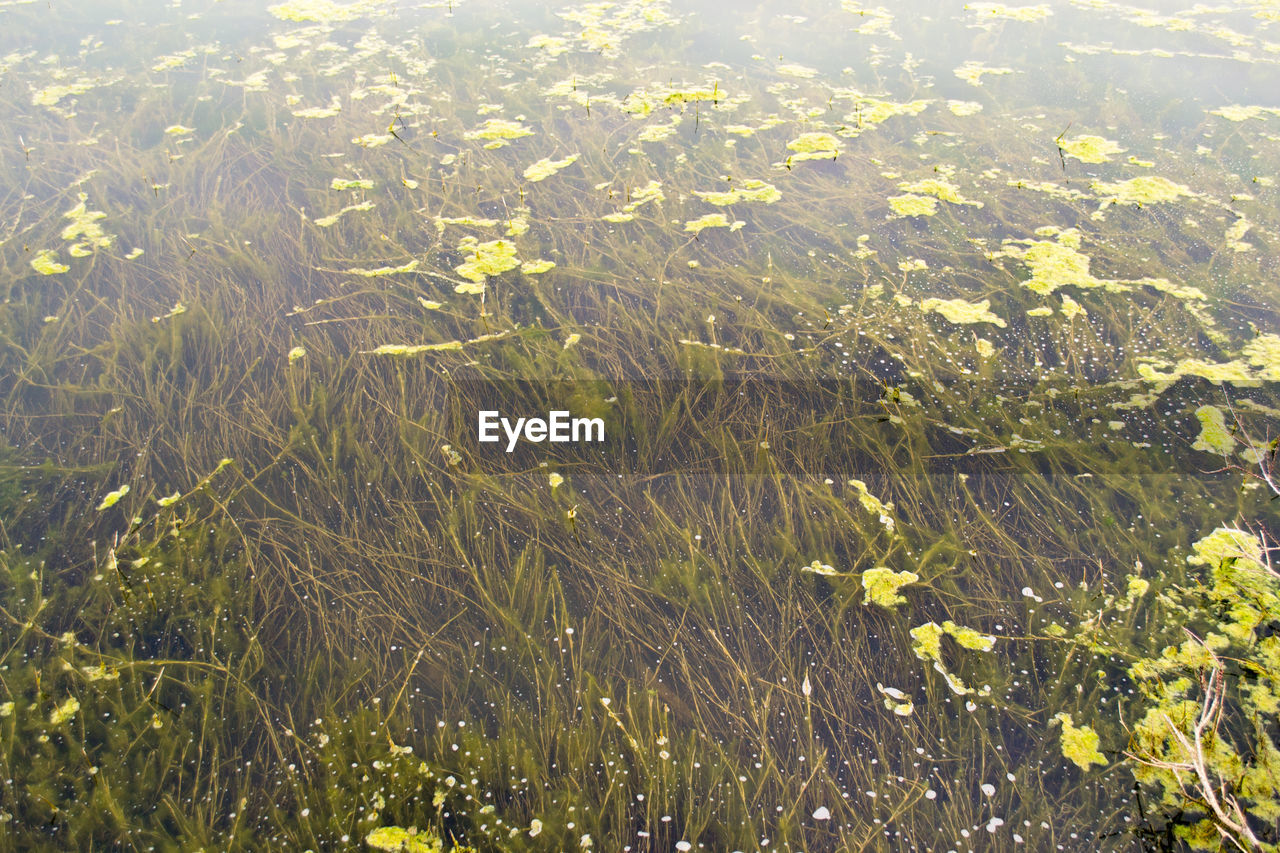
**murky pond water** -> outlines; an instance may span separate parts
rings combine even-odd
[[[1044,4],[789,2],[744,6],[635,0],[572,5],[314,0],[85,4],[0,2],[0,230],[4,299],[0,307],[0,845],[7,849],[753,850],[1266,849],[1280,842],[1280,578],[1270,569],[1280,486],[1280,210],[1280,4],[1260,2],[1150,8],[1093,0]]]

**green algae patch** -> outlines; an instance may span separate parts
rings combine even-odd
[[[1031,272],[1030,278],[1023,282],[1024,286],[1038,294],[1047,295],[1061,287],[1072,286],[1084,288],[1109,287],[1123,287],[1121,283],[1097,278],[1090,273],[1091,258],[1078,251],[1080,244],[1079,234],[1072,228],[1053,235],[1055,239],[1026,241],[1025,249],[1011,243],[1006,245],[1005,254],[1022,260]]]
[[[898,189],[909,194],[930,196],[949,203],[961,205],[968,205],[982,208],[983,202],[969,200],[960,195],[958,186],[946,180],[931,178],[919,181],[898,183]]]
[[[632,190],[629,195],[629,201],[621,210],[625,213],[632,213],[640,207],[650,203],[661,204],[666,198],[662,190],[661,182],[654,180],[650,180],[643,186]]]
[[[466,346],[500,339],[506,337],[509,332],[499,332],[484,335],[465,341],[453,340],[430,344],[410,345],[390,344],[382,345],[372,350],[362,350],[360,354],[371,355],[411,356],[429,352],[439,352],[460,351]]]
[[[377,277],[396,274],[411,273],[417,269],[420,263],[417,259],[408,262],[398,267],[386,266],[375,268],[352,268],[345,271],[347,274],[356,275],[363,277]]]
[[[1225,383],[1251,385],[1260,381],[1260,377],[1252,371],[1247,363],[1237,360],[1223,363],[1211,362],[1200,359],[1182,359],[1172,365],[1157,359],[1149,359],[1138,366],[1138,375],[1148,382],[1173,383],[1186,376],[1196,376],[1217,384]],[[1168,372],[1162,372],[1160,368],[1166,368]]]
[[[1196,409],[1195,415],[1201,426],[1200,435],[1192,445],[1193,449],[1225,455],[1230,454],[1235,448],[1236,440],[1227,426],[1223,411],[1216,406],[1205,405]]]
[[[195,132],[196,129],[179,124],[175,124],[168,127],[164,130],[164,134],[172,136],[182,136],[189,135]]]
[[[863,604],[875,604],[890,610],[899,604],[906,603],[907,599],[898,592],[904,586],[917,582],[920,578],[917,574],[908,571],[896,572],[886,567],[878,567],[862,572],[861,583],[864,590]]]
[[[933,662],[940,665],[942,660],[941,643],[944,632],[943,627],[931,621],[911,629],[909,633],[913,641],[912,651],[918,659],[927,662]]]
[[[1262,107],[1255,105],[1229,105],[1210,111],[1210,114],[1221,117],[1233,122],[1241,122],[1252,119],[1261,119],[1267,115],[1280,116],[1280,109]]]
[[[1267,380],[1280,381],[1280,336],[1273,334],[1264,334],[1258,336],[1243,347],[1242,353],[1249,363],[1257,368],[1259,377]]]
[[[997,3],[973,3],[964,5],[964,9],[977,15],[980,19],[993,18],[999,18],[1023,22],[1035,22],[1043,20],[1052,14],[1051,7],[1044,5],[1013,7]]]
[[[770,204],[780,200],[782,196],[775,186],[757,179],[746,180],[740,187],[725,191],[695,191],[695,195],[714,205],[721,206],[727,206],[740,201]]]
[[[1061,313],[1069,320],[1073,320],[1078,317],[1087,316],[1087,311],[1069,295],[1064,293],[1062,297]]]
[[[470,284],[460,284],[455,287],[456,292],[478,294],[483,293],[487,278],[516,268],[521,265],[516,256],[516,247],[512,241],[499,239],[480,243],[474,238],[466,238],[458,247],[459,251],[469,252],[463,263],[454,268],[456,273],[469,280]]]
[[[897,102],[857,95],[853,97],[855,112],[844,117],[846,126],[837,132],[842,136],[856,136],[868,127],[879,125],[896,116],[915,116],[924,111],[933,101],[929,99],[920,99],[908,102]]]
[[[1069,713],[1059,713],[1052,719],[1056,723],[1060,723],[1062,727],[1060,746],[1063,756],[1074,763],[1082,770],[1089,770],[1094,763],[1104,767],[1108,762],[1105,757],[1099,752],[1098,747],[1100,742],[1098,734],[1089,726],[1076,726]]]
[[[950,322],[957,324],[991,323],[1001,328],[1007,327],[1006,321],[989,310],[991,301],[985,299],[975,303],[960,299],[926,298],[920,302],[921,310],[938,313]]]
[[[567,52],[569,48],[567,39],[543,34],[539,34],[529,39],[526,43],[527,48],[545,51],[548,56],[557,57]]]
[[[980,357],[987,359],[994,357],[997,351],[997,349],[991,341],[979,338],[975,340],[975,350]]]
[[[858,501],[865,511],[878,517],[879,521],[891,534],[894,530],[895,524],[892,514],[894,507],[893,502],[882,502],[879,498],[872,494],[864,481],[857,479],[851,479],[847,483],[856,490]]]
[[[57,261],[57,253],[49,248],[38,251],[31,261],[30,266],[37,272],[43,275],[52,275],[65,273],[69,271],[69,266]]]
[[[365,838],[365,843],[372,849],[389,853],[442,853],[444,846],[441,839],[429,831],[421,832],[414,827],[407,828],[392,826],[374,829]]]
[[[32,104],[38,106],[54,107],[65,98],[81,95],[101,85],[100,81],[90,78],[82,78],[73,82],[49,86],[35,92],[32,97]]]
[[[1063,154],[1089,164],[1096,164],[1110,161],[1112,154],[1119,154],[1125,150],[1115,142],[1095,135],[1085,135],[1063,140],[1059,145]]]
[[[544,273],[552,269],[556,266],[555,262],[549,260],[539,259],[534,261],[528,261],[521,264],[520,269],[523,274],[539,274]]]
[[[447,226],[461,226],[483,228],[491,228],[499,225],[499,221],[495,219],[483,218],[478,218],[470,216],[460,217],[450,217],[434,216],[433,222],[438,234],[443,234]]]
[[[743,227],[746,223],[740,219],[731,223],[723,213],[711,213],[693,220],[686,221],[684,225],[684,231],[699,234],[707,228],[727,228],[731,231],[736,231]]]
[[[362,179],[350,179],[332,178],[330,185],[330,189],[337,191],[343,191],[361,189],[367,190],[373,188],[375,184],[372,180]]]
[[[961,100],[948,100],[947,105],[950,112],[959,117],[966,117],[975,115],[983,110],[983,106],[980,102]]]
[[[524,178],[532,182],[538,182],[550,177],[576,162],[580,155],[576,153],[559,160],[553,160],[549,158],[544,158],[527,167],[523,173]]]
[[[936,214],[938,207],[938,199],[932,196],[926,196],[911,194],[888,197],[888,202],[893,214],[899,217],[931,216]]]
[[[838,138],[830,133],[820,132],[811,132],[803,134],[787,143],[787,149],[794,152],[788,159],[792,161],[797,161],[827,159],[835,159],[842,150],[842,146]]]
[[[533,135],[533,130],[515,121],[503,119],[491,118],[476,128],[465,133],[464,137],[469,140],[486,140],[504,144],[511,140]]]
[[[1193,197],[1197,194],[1189,188],[1160,176],[1141,176],[1114,183],[1094,182],[1090,188],[1104,196],[1104,203],[1141,205],[1146,204],[1172,202],[1184,197]]]
[[[951,637],[963,648],[983,652],[989,652],[994,648],[996,639],[993,635],[986,635],[974,629],[959,625],[949,619],[942,623],[942,630]]]
[[[297,22],[338,23],[346,22],[369,16],[385,8],[387,4],[381,0],[357,0],[351,3],[344,4],[328,0],[287,0],[289,1],[268,7],[268,11],[278,19]]]
[[[80,192],[78,205],[63,215],[70,223],[66,225],[61,233],[62,239],[74,243],[68,250],[73,257],[81,257],[91,254],[98,249],[105,248],[113,242],[114,237],[105,233],[99,223],[107,217],[103,211],[87,211],[87,195]]]
[[[982,86],[982,77],[987,75],[1000,76],[1014,74],[1014,69],[1006,67],[992,67],[976,61],[967,61],[953,71],[955,76],[971,85]]]
[[[120,500],[130,492],[130,486],[126,484],[106,494],[96,508],[99,512],[105,510],[113,506]]]
[[[375,202],[369,201],[359,203],[346,206],[333,214],[314,220],[315,224],[319,227],[325,228],[330,227],[337,223],[345,214],[352,212],[372,210]]]

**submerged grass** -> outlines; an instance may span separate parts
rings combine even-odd
[[[433,66],[387,22],[357,29],[282,30],[291,81],[266,64],[224,73],[170,71],[194,100],[130,86],[123,126],[152,129],[156,146],[121,147],[119,171],[78,182],[107,144],[44,144],[33,165],[5,162],[26,184],[2,200],[29,252],[5,251],[0,468],[0,732],[9,847],[401,848],[600,849],[875,849],[1156,845],[1204,815],[1133,785],[1126,728],[1146,713],[1130,669],[1150,648],[1152,601],[1198,583],[1190,545],[1234,518],[1274,526],[1269,474],[1277,403],[1248,322],[1272,329],[1274,289],[1258,275],[1275,215],[1254,204],[1257,256],[1207,241],[1231,176],[1200,176],[1194,195],[1147,192],[1193,180],[1190,167],[1139,186],[1115,157],[1092,184],[1063,180],[1052,132],[1001,137],[1002,159],[1029,165],[1015,177],[990,165],[986,140],[1009,130],[987,111],[942,112],[875,75],[883,100],[848,93],[853,118],[825,111],[836,95],[794,63],[774,77],[658,87],[616,48],[672,22],[636,4],[573,11],[569,34],[597,47],[578,78],[545,39],[529,86],[481,80],[468,31],[439,19],[423,26]],[[480,406],[539,413],[566,399],[628,442],[603,456],[529,457],[498,465],[469,438]],[[336,115],[300,119],[278,95],[240,84],[258,74],[313,104],[348,99]],[[1090,254],[1039,293],[1036,245]],[[1192,358],[1245,370],[1235,385],[1157,372]],[[286,18],[357,20],[371,4],[290,4]],[[25,139],[52,140],[54,116],[22,106]],[[973,62],[961,78],[993,91],[1011,76]],[[913,109],[860,125],[860,105],[900,103]],[[1160,250],[1141,260],[1125,247],[1138,238]],[[878,188],[848,203],[849,186]]]

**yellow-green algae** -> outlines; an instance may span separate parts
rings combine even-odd
[[[366,835],[365,842],[370,848],[388,853],[442,853],[444,848],[443,841],[431,831],[420,831],[413,827],[407,828],[391,826],[377,828]]]
[[[1211,452],[1224,455],[1229,454],[1235,449],[1236,440],[1226,425],[1224,413],[1220,408],[1212,405],[1204,405],[1196,409],[1195,414],[1201,425],[1200,435],[1192,445],[1193,449]]]
[[[532,182],[538,182],[550,177],[578,160],[580,155],[576,153],[559,160],[553,160],[549,158],[544,158],[527,167],[523,173],[524,178]]]
[[[1096,182],[1091,185],[1092,190],[1105,195],[1104,201],[1119,204],[1143,204],[1173,202],[1182,197],[1192,197],[1196,195],[1190,188],[1173,182],[1161,176],[1141,176],[1114,183]]]
[[[936,312],[952,323],[961,324],[991,323],[1001,328],[1007,327],[1006,321],[989,310],[991,301],[986,299],[976,303],[957,298],[945,300],[931,297],[920,301],[921,310]]]
[[[932,196],[925,196],[910,194],[889,197],[888,202],[893,213],[900,217],[929,216],[936,214],[938,207],[938,199]]]
[[[974,629],[959,625],[950,620],[945,620],[942,624],[943,631],[953,637],[962,648],[984,652],[990,652],[994,647],[996,639],[993,635],[986,635]]]
[[[300,22],[338,23],[345,22],[368,16],[389,6],[385,0],[359,0],[344,4],[328,0],[287,0],[287,2],[269,6],[267,11],[281,20]]]
[[[1041,21],[1053,13],[1048,5],[1012,7],[997,3],[971,3],[965,4],[964,9],[975,13],[981,17],[996,17],[1025,22]]]
[[[130,492],[130,485],[124,484],[117,489],[108,493],[103,498],[96,508],[99,512],[115,505],[121,499]]]
[[[809,132],[803,134],[787,143],[787,149],[794,152],[788,159],[795,161],[822,159],[835,159],[842,150],[840,140],[830,133],[820,132]]]
[[[465,139],[472,140],[488,140],[489,144],[484,147],[499,147],[506,144],[511,140],[533,135],[533,130],[515,121],[495,118],[490,118],[476,128],[463,134]]]
[[[931,196],[949,203],[982,207],[982,202],[969,200],[962,197],[957,186],[945,180],[932,178],[914,182],[903,182],[898,184],[898,189],[906,193],[920,195]]]
[[[466,341],[452,340],[430,344],[412,345],[388,344],[382,345],[372,350],[363,350],[360,354],[379,355],[410,356],[426,352],[458,351],[469,345],[500,339],[506,336],[508,332],[498,332],[479,336]]]
[[[418,260],[414,259],[398,267],[386,266],[375,268],[352,268],[345,271],[349,274],[365,277],[378,277],[388,275],[414,272],[418,267],[420,263]]]
[[[87,197],[86,193],[80,193],[78,205],[64,214],[64,218],[71,220],[61,233],[62,240],[74,242],[68,251],[74,257],[83,257],[111,244],[114,237],[105,233],[99,223],[107,215],[101,211],[90,211],[86,209]]]
[[[372,189],[374,186],[374,181],[365,179],[350,179],[332,178],[330,185],[331,190],[342,191],[360,189]]]
[[[537,259],[539,260],[523,262],[520,267],[522,273],[527,274],[540,274],[548,271],[556,266],[555,262],[542,259]]]
[[[1182,289],[1162,279],[1141,279],[1129,281],[1097,278],[1090,271],[1090,257],[1078,251],[1080,244],[1080,235],[1076,229],[1059,230],[1050,228],[1040,229],[1036,233],[1054,236],[1053,240],[1006,241],[1002,255],[1020,259],[1029,269],[1032,275],[1022,284],[1037,294],[1047,295],[1064,286],[1073,286],[1083,288],[1104,288],[1110,291],[1126,292],[1137,285],[1147,285],[1188,298],[1204,295],[1194,288]]]
[[[988,75],[999,76],[1015,73],[1012,68],[988,66],[976,61],[967,61],[953,71],[955,76],[975,86],[982,86],[982,76]]]
[[[529,39],[526,43],[527,48],[544,50],[550,57],[557,57],[569,51],[567,39],[544,34],[540,34]]]
[[[374,206],[374,202],[370,201],[363,202],[346,206],[333,214],[313,220],[318,227],[330,227],[338,222],[341,217],[350,212],[363,211],[371,210]]]
[[[721,206],[726,206],[740,201],[770,203],[776,202],[781,198],[781,194],[774,185],[765,182],[757,179],[748,179],[740,186],[727,191],[695,191],[695,195],[714,205]]]
[[[992,358],[996,353],[996,348],[992,342],[988,340],[979,338],[975,340],[975,349],[979,356],[983,358]]]
[[[1087,311],[1069,295],[1064,293],[1062,296],[1062,302],[1061,313],[1069,320],[1073,320],[1079,317],[1087,315]]]
[[[913,641],[913,652],[917,658],[923,661],[941,663],[941,640],[944,635],[943,627],[931,621],[910,629],[909,633]]]
[[[79,711],[82,705],[76,697],[70,697],[62,703],[51,712],[49,720],[51,725],[56,726],[61,725],[72,719]]]
[[[1258,368],[1258,377],[1269,380],[1280,381],[1280,335],[1270,334],[1259,335],[1243,347],[1242,353],[1249,363]]]
[[[740,230],[746,223],[741,220],[730,222],[723,213],[710,213],[693,220],[686,221],[684,225],[684,231],[698,234],[703,230],[708,228],[725,227],[733,231]]]
[[[438,233],[443,234],[447,226],[455,225],[460,226],[492,228],[499,224],[499,220],[486,218],[478,218],[470,216],[460,217],[448,217],[434,216],[433,222]]]
[[[883,502],[871,493],[865,482],[859,479],[850,479],[847,483],[856,490],[860,505],[869,513],[877,516],[879,521],[889,532],[893,532],[895,523],[891,515],[894,509],[893,502]]]
[[[1144,380],[1161,383],[1172,383],[1186,376],[1197,376],[1214,383],[1228,383],[1246,385],[1256,384],[1261,378],[1244,362],[1237,360],[1221,363],[1211,362],[1201,359],[1183,358],[1174,364],[1155,358],[1147,358],[1138,367],[1138,374]],[[1160,371],[1167,368],[1167,372]]]
[[[57,253],[50,249],[43,249],[36,253],[30,262],[30,266],[37,272],[43,275],[52,275],[66,273],[70,267],[57,261]]]
[[[195,132],[194,128],[189,127],[179,124],[175,124],[166,128],[164,132],[166,135],[177,136],[182,136],[191,134]]]
[[[1053,719],[1062,726],[1061,739],[1061,750],[1064,757],[1072,761],[1082,770],[1087,770],[1094,764],[1105,766],[1108,760],[1098,751],[1100,740],[1098,734],[1089,726],[1075,726],[1070,714],[1063,712],[1057,714]]]
[[[1257,105],[1237,105],[1225,106],[1209,112],[1214,115],[1222,117],[1234,122],[1240,122],[1255,118],[1261,118],[1265,115],[1280,115],[1280,109],[1262,107]]]
[[[895,572],[887,567],[876,567],[863,572],[861,578],[864,593],[863,604],[875,604],[890,610],[897,605],[906,603],[907,599],[898,592],[901,587],[917,582],[920,578],[917,574],[907,571]]]
[[[472,284],[460,284],[455,287],[456,292],[478,294],[483,292],[487,277],[494,276],[518,267],[520,263],[516,256],[516,246],[512,241],[499,239],[480,243],[474,238],[468,237],[459,245],[458,250],[469,253],[462,264],[454,268],[460,276],[469,280]]]
[[[957,100],[949,100],[947,104],[949,111],[953,114],[960,117],[965,117],[974,115],[982,111],[983,107],[981,103],[973,101]]]
[[[1085,163],[1092,164],[1104,163],[1112,159],[1109,155],[1121,153],[1125,150],[1115,142],[1095,135],[1086,135],[1063,140],[1058,144],[1063,154]]]

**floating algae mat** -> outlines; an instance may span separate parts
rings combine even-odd
[[[5,121],[0,157],[0,360],[0,850],[1268,850],[1280,846],[1280,466],[1280,16],[1276,4],[958,3],[462,2],[184,0],[147,4],[0,2]]]

